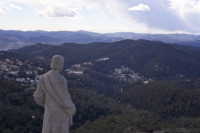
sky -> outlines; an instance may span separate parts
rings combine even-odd
[[[35,30],[58,31],[72,31],[83,30],[102,33],[119,32],[151,33],[179,33],[200,34],[200,0],[0,0],[0,29],[7,30]]]

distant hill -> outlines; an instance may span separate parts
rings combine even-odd
[[[25,31],[7,30],[9,31],[4,30],[0,30],[0,50],[7,50],[14,49],[35,44],[36,43],[44,43],[57,45],[62,43],[66,43],[66,42],[83,44],[95,42],[112,42],[127,39],[133,39],[135,40],[142,39],[154,41],[160,41],[168,43],[175,43],[194,46],[200,46],[199,41],[200,36],[188,34],[149,34],[126,32],[109,33],[103,34],[85,31],[54,31],[50,32],[44,31]]]
[[[193,41],[180,42],[178,43],[185,45],[195,46],[200,47],[200,40],[191,40]]]
[[[54,45],[46,44],[39,43],[34,45],[33,45],[20,48],[21,49],[13,50],[15,49],[9,51],[13,51],[17,53],[15,54],[30,54],[28,55],[40,53],[46,50],[51,49],[57,46]]]
[[[36,43],[48,43],[56,45],[66,42],[78,43],[82,44],[94,42],[110,42],[120,40],[123,38],[109,37],[108,37],[103,34],[94,33],[90,32],[80,31],[73,32],[75,31],[56,31],[52,32],[42,31],[19,31],[9,30],[11,31],[0,30],[0,50],[6,50],[20,48],[20,47],[32,45]]]
[[[63,55],[65,58],[66,66],[70,66],[78,63],[96,60],[96,59],[100,58],[109,57],[109,60],[104,62],[99,63],[95,63],[91,69],[106,74],[113,72],[115,68],[121,67],[122,65],[128,67],[136,72],[137,72],[148,78],[169,77],[200,77],[200,54],[198,54],[199,49],[198,47],[194,48],[193,47],[177,45],[172,45],[161,42],[142,40],[125,40],[109,43],[92,43],[85,45],[70,43],[65,43],[61,45],[56,46],[52,46],[40,44],[35,45],[22,48],[13,51],[20,54],[25,54],[34,56],[38,56],[38,55],[46,57],[50,59],[53,55],[58,54]]]
[[[0,58],[4,61],[9,57],[13,60],[19,60],[25,62],[22,67],[34,66],[29,69],[40,67],[44,69],[41,74],[49,70],[49,65],[53,55],[58,54],[65,56],[65,69],[77,64],[90,64],[90,67],[80,67],[84,71],[83,75],[72,75],[62,72],[68,82],[68,86],[72,99],[76,106],[77,112],[74,118],[74,125],[72,128],[72,133],[93,133],[97,130],[97,133],[112,133],[150,132],[168,132],[172,133],[186,132],[195,133],[200,131],[200,93],[199,89],[200,79],[200,48],[183,45],[163,43],[158,41],[138,40],[124,40],[113,42],[96,42],[83,45],[74,43],[64,43],[61,45],[52,45],[40,43],[33,45],[10,51],[0,52]],[[27,85],[6,79],[2,77],[0,82],[1,118],[0,132],[13,132],[20,133],[33,132],[37,133],[41,132],[43,110],[34,102],[32,96],[34,89]],[[144,80],[139,80],[136,82],[128,82],[116,80],[110,75],[117,69],[123,66],[130,69],[137,73],[140,73]],[[183,78],[183,85],[178,86],[175,82],[180,78]],[[198,82],[192,82],[193,78],[198,80]],[[198,87],[192,88],[193,84]],[[167,79],[161,81],[160,79]]]
[[[119,32],[115,33],[111,33],[105,34],[109,37],[121,37],[125,39],[136,39],[134,40],[142,39],[154,41],[160,41],[168,43],[177,43],[191,45],[193,45],[189,43],[191,42],[195,42],[193,41],[199,40],[200,35],[184,34],[156,34],[140,33],[124,32]],[[198,46],[200,46],[199,44]]]

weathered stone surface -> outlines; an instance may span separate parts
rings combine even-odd
[[[72,118],[76,111],[75,105],[73,103],[67,88],[67,82],[64,76],[63,77],[60,73],[62,70],[64,63],[64,59],[63,57],[59,55],[55,55],[52,59],[51,66],[52,70],[48,71],[48,72],[41,76],[40,76],[38,85],[36,90],[33,95],[35,100],[38,105],[44,106],[45,110],[44,114],[43,123],[42,133],[69,133],[69,126],[73,124],[72,122]]]

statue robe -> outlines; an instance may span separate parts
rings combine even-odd
[[[38,105],[44,106],[45,108],[43,123],[42,133],[69,133],[69,125],[72,125],[72,118],[76,111],[75,105],[73,103],[67,88],[67,84],[66,80],[58,71],[54,70],[50,70],[50,71],[40,77],[38,85],[36,90],[34,93],[34,99]]]

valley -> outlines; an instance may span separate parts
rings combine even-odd
[[[141,40],[123,40],[114,42],[101,42],[85,44],[85,45],[73,43],[64,43],[60,45],[50,45],[41,43],[9,51],[0,51],[0,61],[1,65],[0,70],[0,90],[1,98],[0,96],[1,111],[0,122],[3,123],[0,127],[1,132],[10,133],[8,132],[23,133],[31,132],[38,133],[41,131],[43,109],[34,103],[32,95],[36,88],[38,76],[50,70],[51,56],[58,54],[65,57],[65,64],[63,74],[67,79],[68,89],[77,108],[77,113],[74,119],[74,125],[72,128],[72,133],[92,133],[95,131],[98,133],[112,133],[151,132],[186,132],[197,133],[200,129],[200,114],[199,110],[200,106],[200,90],[199,86],[200,82],[200,53],[199,55],[200,48],[194,47],[162,43],[164,42]]]

